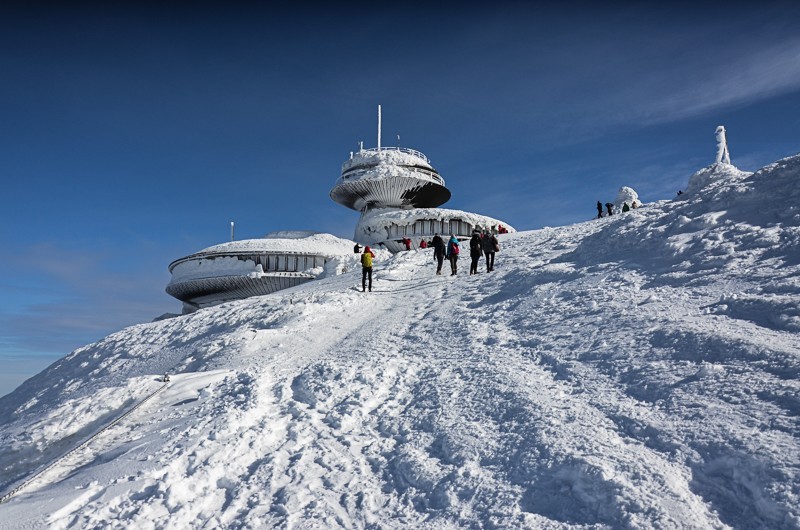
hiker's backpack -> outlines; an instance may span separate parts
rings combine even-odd
[[[371,268],[372,266],[372,254],[369,252],[364,252],[361,257],[361,263],[363,267],[367,268]]]

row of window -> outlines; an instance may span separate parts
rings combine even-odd
[[[408,225],[402,225],[392,224],[386,227],[387,237],[389,239],[405,236],[432,236],[437,233],[441,235],[450,234],[454,234],[457,236],[471,236],[474,226],[471,224],[458,219],[448,220],[440,220],[420,220]]]
[[[325,262],[324,256],[306,255],[263,254],[257,255],[239,255],[237,258],[244,261],[249,260],[261,265],[265,272],[297,272],[306,270],[312,268],[323,266]]]

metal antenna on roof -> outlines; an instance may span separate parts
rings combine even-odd
[[[231,230],[230,234],[231,241],[234,241],[234,223],[235,222],[231,221],[230,226],[230,230]]]
[[[381,105],[378,105],[378,131],[377,146],[377,150],[380,151],[381,147]]]

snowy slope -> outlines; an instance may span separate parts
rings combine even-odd
[[[495,272],[467,277],[468,259],[462,255],[459,276],[435,276],[430,251],[405,252],[376,263],[374,293],[360,293],[357,271],[267,296],[225,304],[189,315],[128,328],[70,354],[0,401],[0,492],[9,491],[24,478],[75,447],[155,391],[149,401],[44,472],[0,508],[0,528],[800,528],[800,305],[800,159],[797,155],[749,175],[723,163],[701,170],[680,200],[649,204],[627,213],[575,225],[502,236]],[[167,371],[175,375],[166,387],[158,379]]]

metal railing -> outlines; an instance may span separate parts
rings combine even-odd
[[[418,173],[423,175],[429,179],[443,186],[445,185],[443,178],[436,172],[420,168],[408,166],[399,166],[405,170],[414,173]],[[364,173],[370,171],[371,167],[366,169],[356,169],[345,173],[335,182],[335,187],[345,181],[359,177]]]
[[[376,148],[369,148],[363,149],[359,152],[367,151],[368,152],[393,151],[397,151],[413,155],[418,157],[430,164],[430,160],[422,153],[414,149],[401,147],[397,146],[396,147],[388,146],[386,147]]]

